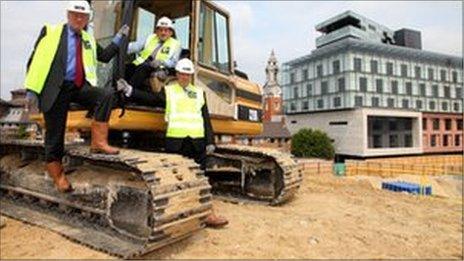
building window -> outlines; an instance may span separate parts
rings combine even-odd
[[[393,75],[393,63],[389,62],[387,62],[386,65],[386,71],[387,75]]]
[[[450,119],[445,119],[445,130],[451,130],[452,126],[452,120]]]
[[[426,85],[424,83],[421,83],[420,85],[419,83],[420,95],[424,97],[426,96]]]
[[[371,60],[370,65],[371,69],[371,73],[378,73],[378,61],[376,60]]]
[[[407,69],[407,65],[403,64],[401,66],[401,75],[402,77],[406,77],[408,76]]]
[[[361,77],[359,78],[360,84],[360,91],[363,92],[367,92],[367,78],[363,77]]]
[[[431,144],[430,142],[431,146],[432,147],[436,147],[437,143],[437,135],[433,134],[435,135],[431,135]]]
[[[382,135],[373,135],[373,147],[376,148],[382,148]]]
[[[458,102],[454,102],[453,107],[454,111],[459,112],[460,112],[460,104]]]
[[[307,96],[312,96],[312,84],[307,84],[306,86]]]
[[[406,88],[406,94],[408,95],[412,95],[412,83],[410,82],[406,82],[405,86]]]
[[[390,120],[389,123],[389,131],[396,131],[398,128],[398,121],[396,120]]]
[[[371,99],[372,105],[373,107],[377,107],[381,106],[379,104],[379,98],[377,97],[372,97]]]
[[[359,58],[354,58],[354,71],[360,72],[362,69],[362,60]]]
[[[303,101],[302,104],[302,110],[308,110],[309,109],[309,105],[308,101]]]
[[[317,108],[322,109],[324,106],[324,101],[322,99],[318,99],[317,102]]]
[[[381,79],[376,79],[376,89],[377,93],[382,93],[383,91],[383,80]]]
[[[389,98],[388,97],[387,102],[388,107],[392,108],[396,106],[394,104],[395,102],[393,98]]]
[[[409,100],[405,99],[403,99],[402,102],[402,108],[409,108]]]
[[[445,146],[445,147],[449,146],[449,136],[451,136],[446,134],[444,135],[443,136],[443,146]]]
[[[296,106],[294,102],[293,101],[290,105],[290,109],[291,111],[295,111],[296,110]]]
[[[420,79],[421,77],[421,67],[419,66],[415,66],[415,78]]]
[[[440,75],[441,81],[446,81],[447,80],[446,77],[446,70],[442,70],[444,69],[440,70]]]
[[[455,98],[459,99],[463,99],[463,94],[462,96],[463,92],[462,94],[462,88],[458,87],[456,87],[455,90]]]
[[[416,108],[420,110],[422,109],[422,101],[420,100],[416,100]]]
[[[451,98],[451,96],[450,87],[448,86],[444,86],[444,97],[447,98]]]
[[[304,80],[308,80],[309,76],[308,74],[308,70],[306,69],[304,69],[303,72],[303,78]]]
[[[292,73],[290,75],[290,82],[292,85],[295,81],[295,75],[296,74]]]
[[[428,68],[428,80],[434,80],[434,73],[433,68]]]
[[[422,128],[423,130],[427,130],[427,120],[428,119],[424,118],[422,120]]]
[[[398,139],[398,135],[389,135],[389,147],[392,148],[399,147]]]
[[[334,107],[340,107],[341,105],[341,98],[339,97],[334,97],[333,101],[334,105]]]
[[[321,94],[323,95],[328,93],[328,85],[327,81],[323,81],[322,83],[321,81]]]
[[[442,102],[442,110],[447,111],[448,111],[448,103],[446,102]]]
[[[298,91],[298,87],[294,87],[293,90],[293,97],[294,99],[298,99],[299,98]]]
[[[318,77],[322,77],[323,75],[323,66],[322,65],[318,65],[317,68],[317,75]]]
[[[462,119],[458,119],[456,123],[457,123],[457,130],[462,130],[463,128],[463,120]]]
[[[394,94],[398,94],[398,81],[395,80],[391,82],[391,92]]]
[[[406,134],[404,137],[405,147],[412,147],[413,143],[412,145],[413,142],[412,141],[412,135],[410,134]]]
[[[339,78],[338,81],[338,91],[341,92],[345,91],[345,78]]]
[[[455,143],[455,146],[461,146],[461,138],[462,136],[458,134],[456,135],[455,136],[455,141],[454,139]]]
[[[338,60],[334,61],[332,63],[333,70],[333,73],[336,74],[340,73],[340,61]]]
[[[440,120],[436,118],[434,118],[433,121],[433,130],[439,130]]]
[[[452,73],[452,79],[453,83],[457,83],[457,73],[458,72],[454,71]]]
[[[361,96],[355,96],[355,106],[362,107],[363,105],[363,97]]]
[[[429,109],[431,110],[435,110],[436,106],[435,108],[435,102],[434,101],[430,101],[429,104]]]
[[[432,85],[432,91],[433,97],[438,98],[439,96],[439,92],[438,85]]]

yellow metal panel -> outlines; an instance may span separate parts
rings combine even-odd
[[[142,111],[126,109],[125,114],[122,118],[118,118],[122,109],[114,109],[109,122],[110,124],[110,129],[117,130],[157,131],[162,132],[166,131],[166,124],[164,120],[164,113],[158,112]],[[257,135],[261,133],[263,128],[260,122],[237,121],[232,119],[222,119],[212,118],[211,120],[213,129],[216,134],[239,135]],[[70,129],[90,129],[91,121],[92,120],[85,117],[87,111],[72,111],[68,113],[67,128]],[[44,124],[43,116],[41,115],[32,115],[31,120],[38,122],[43,126]]]

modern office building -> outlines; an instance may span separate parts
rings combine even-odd
[[[284,110],[287,117],[289,130],[293,133],[304,127],[323,129],[334,139],[337,154],[342,155],[362,157],[426,153],[433,152],[437,153],[462,151],[463,59],[459,57],[422,50],[421,35],[419,31],[404,29],[395,31],[350,11],[347,11],[317,25],[315,29],[323,34],[316,39],[316,49],[308,55],[284,63],[282,81]],[[438,121],[439,129],[428,128]]]

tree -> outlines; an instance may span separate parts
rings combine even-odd
[[[333,159],[335,152],[334,147],[329,136],[325,133],[319,130],[315,130],[306,128],[303,128],[293,135],[291,142],[291,152],[294,156],[299,157],[312,157],[328,159]]]

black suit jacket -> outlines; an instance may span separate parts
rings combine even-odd
[[[63,84],[66,72],[67,52],[67,26],[65,23],[58,48],[52,63],[49,74],[45,82],[44,87],[39,96],[39,107],[41,111],[45,113],[48,112],[53,105],[59,93],[62,84]],[[103,49],[100,45],[97,44],[97,59],[101,62],[107,63],[119,52],[119,48],[116,44],[112,43]],[[29,58],[27,65],[27,70],[28,70],[38,44],[46,34],[46,27],[44,26],[41,31],[39,36],[35,44],[34,50]]]

